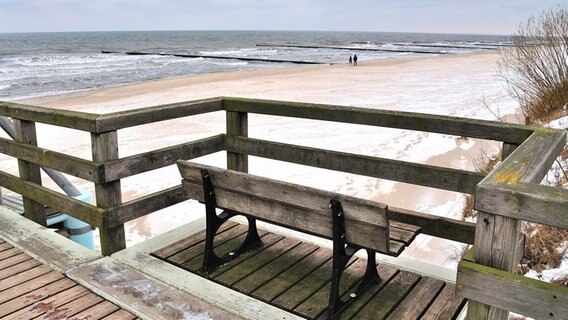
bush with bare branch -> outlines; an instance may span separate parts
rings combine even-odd
[[[512,95],[520,104],[526,124],[536,123],[549,120],[549,117],[557,116],[561,113],[565,113],[568,105],[568,8],[559,7],[556,9],[544,12],[540,16],[531,18],[523,25],[519,26],[518,30],[512,36],[513,45],[509,48],[501,50],[499,60],[499,73],[505,80]]]

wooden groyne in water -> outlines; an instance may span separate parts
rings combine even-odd
[[[185,58],[204,58],[213,59],[232,60],[236,60],[256,62],[282,63],[305,64],[310,64],[314,65],[319,64],[329,64],[325,62],[310,61],[292,60],[278,59],[258,58],[248,57],[226,56],[207,55],[195,54],[186,54],[164,53],[141,52],[135,51],[124,52],[104,51],[104,50],[100,53],[107,54],[115,54],[138,55],[150,55],[171,56]]]
[[[368,48],[346,47],[329,46],[307,45],[299,45],[277,44],[256,44],[257,47],[273,47],[296,48],[302,48],[325,49],[345,50],[354,51],[380,52],[412,53],[425,54],[452,54],[448,52],[436,51],[412,50],[402,50],[390,49]]]

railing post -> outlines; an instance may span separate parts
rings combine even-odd
[[[503,142],[502,146],[501,159],[503,160],[507,158],[518,146],[517,144],[512,144],[504,142]]]
[[[93,161],[100,162],[104,162],[110,160],[118,159],[118,144],[117,131],[113,131],[102,133],[91,133],[92,155]],[[98,207],[106,209],[120,205],[122,203],[121,184],[119,180],[103,183],[95,183],[96,203]],[[119,225],[111,228],[100,229],[100,233],[101,251],[103,255],[108,256],[126,247],[124,224]]]
[[[14,119],[14,125],[16,133],[16,141],[32,145],[37,146],[37,138],[35,122],[23,120]],[[23,196],[24,216],[29,219],[46,227],[46,217],[44,205]],[[40,168],[38,165],[22,160],[18,160],[19,173],[21,179],[42,185]]]
[[[522,240],[520,230],[521,224],[520,220],[484,212],[478,212],[475,240],[475,259],[476,263],[511,272],[517,267],[520,247],[519,244]],[[468,304],[467,320],[504,320],[508,319],[509,313],[508,311],[470,300]]]
[[[239,136],[248,137],[248,114],[245,112],[240,112],[226,111],[226,117],[227,135]],[[248,156],[244,154],[235,153],[231,152],[227,152],[227,168],[233,170],[244,172],[248,172]]]

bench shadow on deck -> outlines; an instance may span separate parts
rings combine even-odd
[[[137,318],[133,314],[104,299],[57,271],[33,258],[19,249],[0,239],[0,319],[30,319],[38,317],[44,319],[84,319],[127,320]]]
[[[226,263],[210,274],[201,273],[204,248],[205,230],[151,253],[156,257],[183,269],[277,307],[309,319],[326,319],[326,308],[328,303],[331,272],[332,250],[293,238],[258,229],[264,244],[261,248],[252,250]],[[465,304],[465,300],[455,294],[454,285],[443,281],[402,270],[381,262],[377,267],[382,281],[366,291],[347,309],[341,314],[341,319],[456,319]],[[215,252],[219,255],[225,255],[239,246],[246,234],[247,226],[235,223],[225,223],[216,235]],[[341,281],[341,291],[346,299],[365,271],[366,259],[358,257],[352,259]],[[391,228],[391,243],[402,250],[405,243],[410,243],[419,230],[404,230],[404,223]]]

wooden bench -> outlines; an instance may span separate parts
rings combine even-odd
[[[358,296],[367,288],[373,284],[381,281],[377,272],[375,252],[396,256],[402,252],[399,235],[391,240],[387,206],[384,204],[322,190],[253,175],[241,172],[203,165],[187,161],[178,161],[178,167],[183,178],[182,182],[185,194],[189,198],[204,202],[206,206],[206,229],[205,250],[202,271],[206,273],[214,271],[216,267],[248,250],[263,245],[256,229],[256,219],[333,240],[333,251],[332,276],[327,317],[334,319]],[[223,257],[218,257],[213,250],[213,240],[220,226],[234,215],[244,215],[248,220],[248,230],[246,238],[240,248]],[[353,255],[360,249],[366,249],[368,258],[366,270],[358,286],[346,301],[340,298],[339,285],[343,271]],[[407,237],[406,246],[415,237]],[[222,213],[216,214],[216,208],[224,209]],[[392,251],[391,244],[395,247]]]

